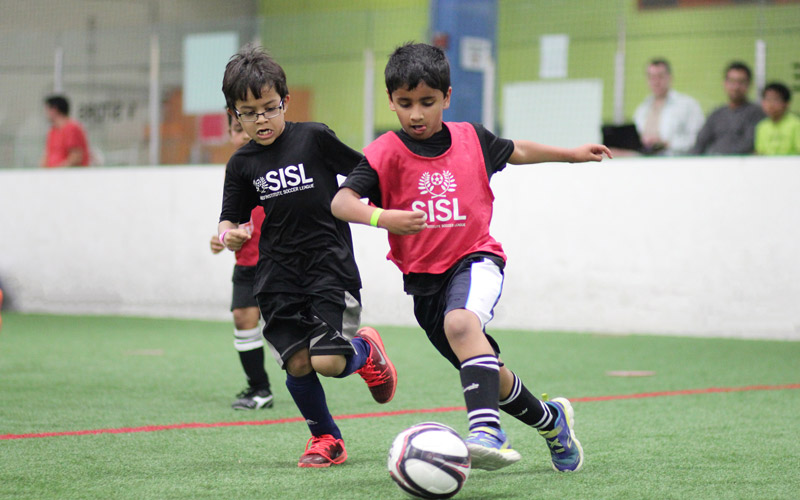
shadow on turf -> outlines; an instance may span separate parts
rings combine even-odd
[[[511,499],[532,499],[531,491],[516,491],[512,492],[498,491],[498,484],[544,484],[544,479],[540,482],[538,478],[552,477],[555,472],[548,468],[518,469],[513,466],[500,471],[481,471],[472,470],[469,478],[461,491],[454,497],[460,500]]]
[[[385,492],[386,486],[390,484],[395,487],[387,471],[384,475],[374,476],[374,461],[366,459],[348,458],[347,463],[329,468],[313,469],[300,469],[292,457],[281,457],[254,462],[248,460],[247,465],[265,472],[272,472],[279,471],[283,473],[300,471],[309,473],[307,480],[312,482],[317,478],[323,481],[330,481],[337,475],[337,480],[346,480],[342,475],[353,473],[359,474],[358,490],[372,490]],[[463,489],[454,497],[460,500],[513,499],[530,499],[531,491],[498,492],[498,478],[502,483],[507,482],[519,484],[528,483],[533,479],[535,485],[540,483],[533,478],[551,476],[555,473],[548,468],[534,469],[515,469],[511,467],[504,470],[491,472],[479,470],[473,470]],[[410,498],[397,487],[395,495],[386,496],[387,499]],[[369,470],[369,477],[365,477],[359,473]],[[311,487],[306,483],[305,488]]]

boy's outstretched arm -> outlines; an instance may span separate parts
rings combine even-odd
[[[602,160],[604,154],[610,158],[612,158],[611,152],[606,146],[598,144],[586,144],[573,148],[565,148],[540,144],[530,141],[514,140],[514,150],[507,162],[516,165],[549,162],[563,162],[576,163],[592,161],[598,162]]]
[[[334,216],[347,222],[352,222],[369,225],[373,222],[373,216],[376,217],[373,225],[385,228],[394,234],[405,235],[415,234],[426,228],[425,213],[418,211],[392,210],[385,210],[361,203],[359,193],[349,188],[345,187],[339,190],[332,201],[331,210]]]
[[[238,228],[238,224],[227,220],[222,220],[218,226],[218,231],[220,242],[224,244],[225,247],[232,251],[238,251],[251,236],[247,231]]]

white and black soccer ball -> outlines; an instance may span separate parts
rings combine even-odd
[[[412,426],[398,434],[389,450],[388,469],[392,478],[401,489],[412,496],[429,499],[445,499],[451,497],[460,491],[469,476],[471,464],[468,448],[463,440],[454,429],[439,423],[427,422]]]

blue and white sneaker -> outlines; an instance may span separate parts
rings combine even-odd
[[[562,397],[548,401],[545,397],[545,403],[558,413],[554,428],[549,431],[538,431],[546,440],[551,454],[552,466],[556,471],[573,472],[580,470],[584,461],[584,453],[580,443],[575,437],[573,429],[574,421],[574,411],[569,401]]]
[[[520,460],[521,456],[516,450],[512,449],[504,431],[488,426],[481,426],[471,430],[465,441],[469,450],[471,458],[471,467],[486,470],[496,470],[514,463]]]

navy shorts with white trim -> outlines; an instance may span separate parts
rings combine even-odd
[[[479,256],[465,258],[457,264],[455,270],[439,292],[435,294],[422,296],[414,296],[414,312],[419,324],[425,331],[429,340],[444,357],[459,370],[461,363],[448,343],[444,329],[444,317],[448,312],[458,309],[465,309],[471,311],[479,318],[487,339],[497,355],[501,352],[496,342],[490,335],[485,333],[485,326],[493,318],[493,310],[502,293],[503,269],[491,258]]]

